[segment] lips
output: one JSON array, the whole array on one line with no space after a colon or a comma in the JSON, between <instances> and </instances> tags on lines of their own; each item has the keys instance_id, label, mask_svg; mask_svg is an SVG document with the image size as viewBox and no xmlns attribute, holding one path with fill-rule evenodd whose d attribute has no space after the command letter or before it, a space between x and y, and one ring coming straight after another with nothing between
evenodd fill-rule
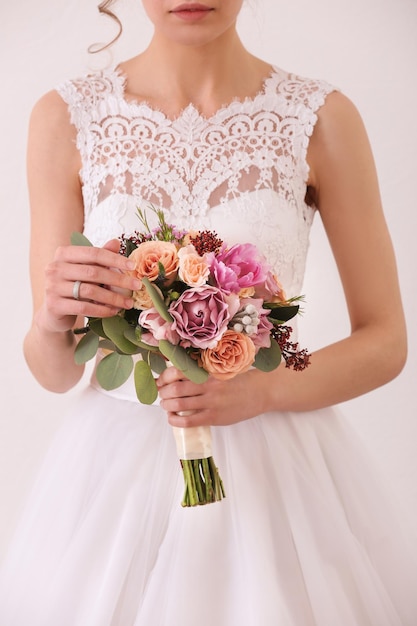
<instances>
[{"instance_id":1,"label":"lips","mask_svg":"<svg viewBox=\"0 0 417 626\"><path fill-rule=\"evenodd\" d=\"M177 6L169 12L172 14L183 19L190 20L194 20L199 19L205 16L215 9L204 4L198 3L184 3Z\"/></svg>"},{"instance_id":2,"label":"lips","mask_svg":"<svg viewBox=\"0 0 417 626\"><path fill-rule=\"evenodd\" d=\"M178 6L171 10L171 13L183 12L187 11L192 12L209 11L213 10L212 8L206 5L197 3L185 3Z\"/></svg>"}]
</instances>

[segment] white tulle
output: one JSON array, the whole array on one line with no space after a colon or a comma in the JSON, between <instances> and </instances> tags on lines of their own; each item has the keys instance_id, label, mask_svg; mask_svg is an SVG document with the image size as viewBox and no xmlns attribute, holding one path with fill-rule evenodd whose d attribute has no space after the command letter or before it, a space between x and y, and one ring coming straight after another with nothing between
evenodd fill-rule
<instances>
[{"instance_id":1,"label":"white tulle","mask_svg":"<svg viewBox=\"0 0 417 626\"><path fill-rule=\"evenodd\" d=\"M227 495L220 503L182 509L183 480L173 432L160 405L140 406L131 381L111 393L99 389L93 374L91 385L79 394L48 453L0 573L0 626L416 626L417 610L415 545L402 531L391 496L387 496L364 451L344 419L334 408L302 413L267 413L229 427L212 427L213 452ZM306 80L275 69L256 98L232 103L207 120L191 107L174 121L143 103L129 103L124 98L122 77L116 72L70 81L59 88L77 128L77 142L83 161L82 174L86 206L85 233L97 244L140 227L134 210L152 200L166 211L168 220L184 228L213 228L227 243L252 242L259 246L271 262L288 295L300 295L314 209L305 203L307 174L306 151L319 108L332 88L323 82Z\"/></svg>"},{"instance_id":2,"label":"white tulle","mask_svg":"<svg viewBox=\"0 0 417 626\"><path fill-rule=\"evenodd\" d=\"M391 510L392 502L386 501L359 444L340 416L332 409L306 414L266 414L234 426L213 429L214 453L228 496L219 503L185 510L180 506L183 484L173 434L160 407L142 407L135 401L115 399L92 388L84 391L46 459L1 581L0 623L9 626L154 626L229 625L290 626L414 626L417 607L414 587L416 578L407 546Z\"/></svg>"}]
</instances>

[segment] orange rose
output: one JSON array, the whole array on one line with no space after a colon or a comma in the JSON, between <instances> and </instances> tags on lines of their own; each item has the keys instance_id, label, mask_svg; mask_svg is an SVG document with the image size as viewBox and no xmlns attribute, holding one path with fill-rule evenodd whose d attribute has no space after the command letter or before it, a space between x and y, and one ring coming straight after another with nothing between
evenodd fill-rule
<instances>
[{"instance_id":1,"label":"orange rose","mask_svg":"<svg viewBox=\"0 0 417 626\"><path fill-rule=\"evenodd\" d=\"M191 287L198 287L206 284L210 271L209 266L204 258L198 255L193 245L188 245L178 250L179 264L179 268L178 275L181 280Z\"/></svg>"},{"instance_id":2,"label":"orange rose","mask_svg":"<svg viewBox=\"0 0 417 626\"><path fill-rule=\"evenodd\" d=\"M176 277L178 266L178 258L177 249L174 243L161 241L147 241L142 243L130 254L129 258L135 261L136 265L135 269L130 273L141 280L145 276L151 281L155 281L160 274L160 265L164 266L166 282L168 284L173 281Z\"/></svg>"},{"instance_id":3,"label":"orange rose","mask_svg":"<svg viewBox=\"0 0 417 626\"><path fill-rule=\"evenodd\" d=\"M217 345L214 349L208 349L201 351L200 357L203 368L215 378L222 380L233 378L236 375L248 371L253 363L255 358L255 347L251 339L245 334L236 332L231 330L227 330L219 341Z\"/></svg>"}]
</instances>

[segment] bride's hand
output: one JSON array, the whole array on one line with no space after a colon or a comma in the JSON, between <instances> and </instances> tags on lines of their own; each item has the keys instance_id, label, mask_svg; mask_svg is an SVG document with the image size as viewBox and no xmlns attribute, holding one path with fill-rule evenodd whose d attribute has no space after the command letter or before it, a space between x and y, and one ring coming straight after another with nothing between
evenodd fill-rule
<instances>
[{"instance_id":1,"label":"bride's hand","mask_svg":"<svg viewBox=\"0 0 417 626\"><path fill-rule=\"evenodd\" d=\"M228 425L248 419L266 410L266 404L265 385L261 379L262 373L255 369L225 381L218 380L210 376L206 382L201 384L195 384L185 378L181 371L173 367L168 367L157 380L157 384L162 408L168 413L168 421L172 426L185 427L204 425Z\"/></svg>"},{"instance_id":2,"label":"bride's hand","mask_svg":"<svg viewBox=\"0 0 417 626\"><path fill-rule=\"evenodd\" d=\"M101 248L86 246L62 246L58 248L52 261L45 269L45 298L37 316L37 324L50 333L70 330L74 325L77 317L109 317L116 314L121 308L132 308L131 291L140 287L140 282L125 272L133 267L133 263L119 253L119 240L111 240Z\"/></svg>"}]
</instances>

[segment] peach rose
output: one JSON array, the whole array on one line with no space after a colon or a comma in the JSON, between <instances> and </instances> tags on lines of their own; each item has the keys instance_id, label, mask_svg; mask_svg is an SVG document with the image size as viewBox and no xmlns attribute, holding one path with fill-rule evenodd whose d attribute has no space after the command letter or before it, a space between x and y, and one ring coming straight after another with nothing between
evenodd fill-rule
<instances>
[{"instance_id":1,"label":"peach rose","mask_svg":"<svg viewBox=\"0 0 417 626\"><path fill-rule=\"evenodd\" d=\"M199 287L206 284L210 271L209 265L204 258L198 255L193 245L188 245L178 250L179 264L178 276L181 280L191 287Z\"/></svg>"},{"instance_id":2,"label":"peach rose","mask_svg":"<svg viewBox=\"0 0 417 626\"><path fill-rule=\"evenodd\" d=\"M133 308L140 310L145 310L153 307L153 302L147 290L143 284L142 287L138 290L133 291L132 296L134 304L133 303ZM155 286L156 290L158 288Z\"/></svg>"},{"instance_id":3,"label":"peach rose","mask_svg":"<svg viewBox=\"0 0 417 626\"><path fill-rule=\"evenodd\" d=\"M251 339L245 334L236 332L231 330L227 330L219 341L214 349L209 349L203 350L200 354L201 364L205 370L215 378L222 380L226 380L232 378L236 375L245 372L249 370L254 361L256 349Z\"/></svg>"},{"instance_id":4,"label":"peach rose","mask_svg":"<svg viewBox=\"0 0 417 626\"><path fill-rule=\"evenodd\" d=\"M169 284L175 280L177 274L178 264L178 258L177 249L174 243L161 241L147 241L142 243L130 254L129 259L134 260L136 264L135 269L130 273L135 277L141 279L146 276L151 281L156 281L160 273L160 265L164 266L166 280L165 284Z\"/></svg>"}]
</instances>

